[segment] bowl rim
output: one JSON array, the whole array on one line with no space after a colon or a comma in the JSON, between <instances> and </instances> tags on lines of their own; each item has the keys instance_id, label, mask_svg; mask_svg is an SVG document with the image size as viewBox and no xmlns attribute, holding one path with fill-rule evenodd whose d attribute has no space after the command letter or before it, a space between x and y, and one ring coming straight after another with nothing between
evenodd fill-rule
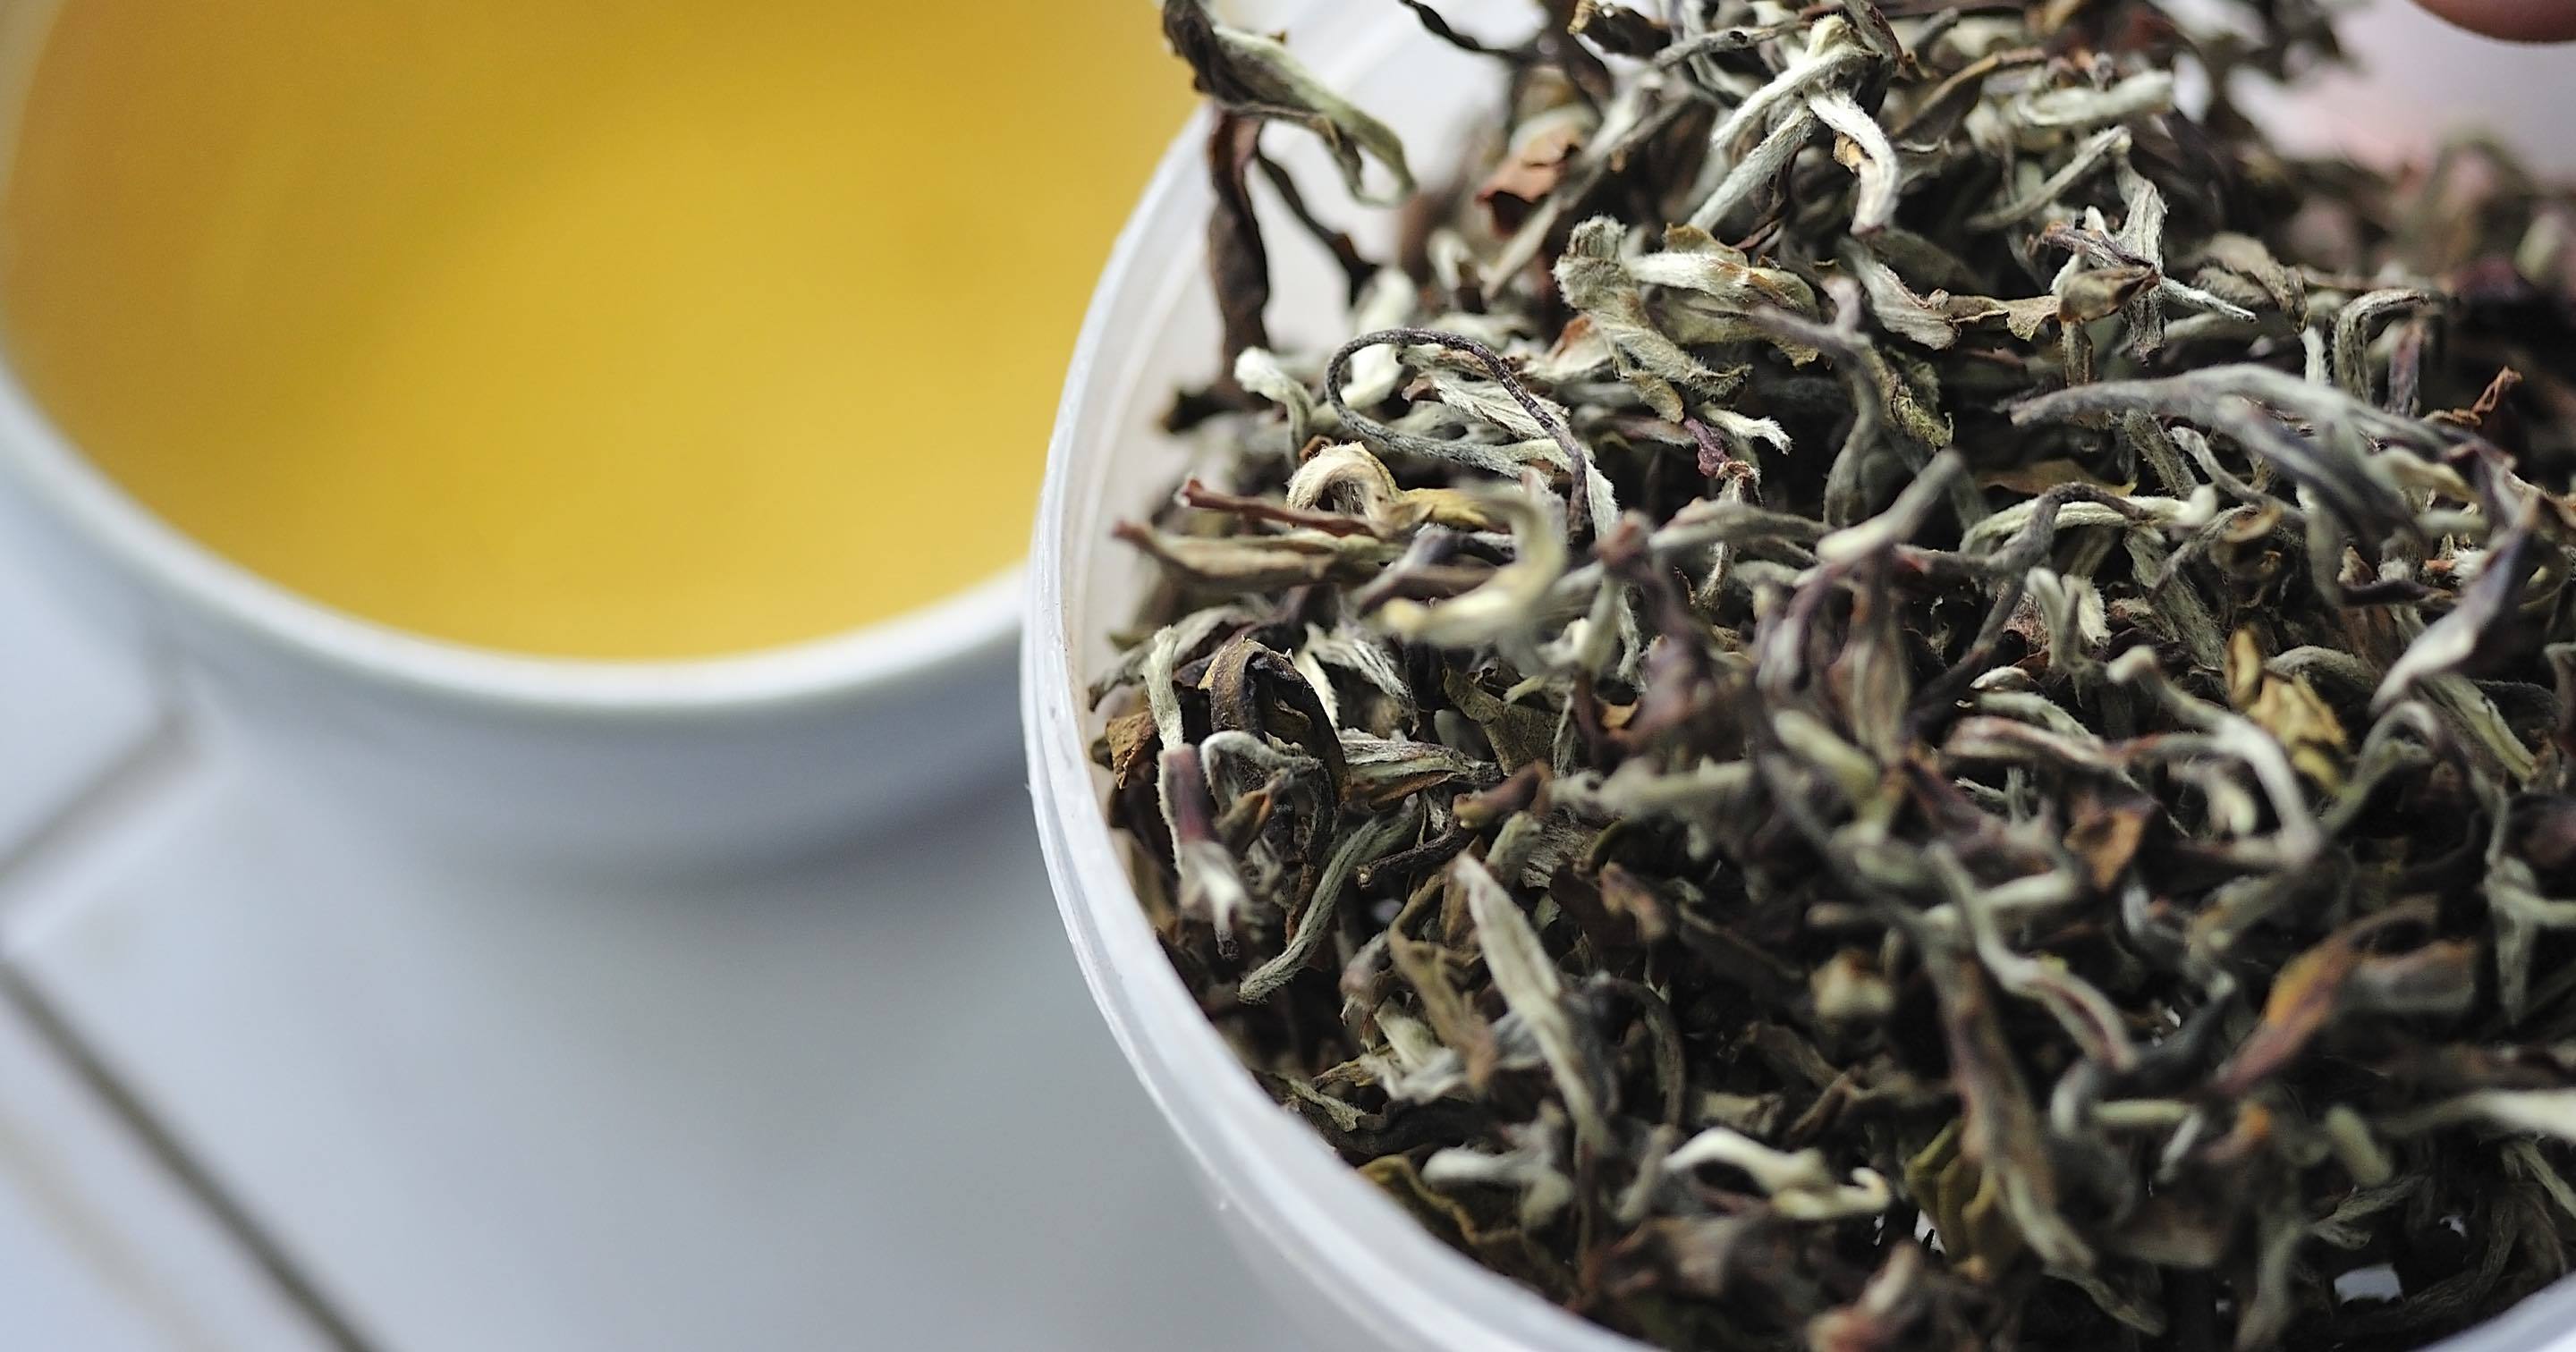
<instances>
[{"instance_id":1,"label":"bowl rim","mask_svg":"<svg viewBox=\"0 0 2576 1352\"><path fill-rule=\"evenodd\" d=\"M181 532L114 481L43 411L0 344L0 476L13 480L34 512L98 555L128 584L231 637L381 690L503 711L626 720L731 710L776 711L853 697L886 686L936 679L960 664L995 660L1008 650L1020 625L1026 561L1016 561L894 616L799 641L696 658L592 659L521 653L411 632L339 609L260 576ZM0 189L15 158L19 92L31 75L60 0L11 11L0 58Z\"/></svg>"},{"instance_id":2,"label":"bowl rim","mask_svg":"<svg viewBox=\"0 0 2576 1352\"><path fill-rule=\"evenodd\" d=\"M1335 1155L1318 1135L1267 1097L1202 1013L1159 946L1097 802L1086 754L1086 714L1068 677L1076 645L1068 620L1066 549L1072 523L1092 505L1072 474L1077 445L1098 441L1094 419L1118 422L1137 391L1098 379L1105 357L1127 344L1160 341L1127 323L1131 300L1158 283L1171 296L1196 272L1202 250L1194 213L1180 230L1187 246L1173 249L1171 220L1201 183L1204 110L1172 144L1119 238L1085 316L1057 416L1034 531L1021 658L1023 727L1040 842L1062 921L1094 1003L1128 1063L1203 1180L1233 1218L1261 1236L1273 1257L1316 1290L1342 1292L1336 1309L1363 1317L1394 1345L1549 1349L1553 1352L1635 1352L1644 1345L1578 1317L1449 1248ZM1322 70L1327 79L1384 64L1418 31L1410 15L1340 6L1301 25L1345 40Z\"/></svg>"}]
</instances>

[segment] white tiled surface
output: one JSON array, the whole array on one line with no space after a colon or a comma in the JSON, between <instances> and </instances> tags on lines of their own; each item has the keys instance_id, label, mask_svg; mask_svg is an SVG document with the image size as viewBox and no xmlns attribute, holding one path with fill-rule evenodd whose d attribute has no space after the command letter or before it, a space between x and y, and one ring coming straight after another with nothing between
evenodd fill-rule
<instances>
[{"instance_id":1,"label":"white tiled surface","mask_svg":"<svg viewBox=\"0 0 2576 1352\"><path fill-rule=\"evenodd\" d=\"M78 1352L317 1352L323 1345L298 1314L123 1129L45 1043L12 1011L0 1007L0 1348Z\"/></svg>"},{"instance_id":2,"label":"white tiled surface","mask_svg":"<svg viewBox=\"0 0 2576 1352\"><path fill-rule=\"evenodd\" d=\"M308 1324L55 1045L50 1045L18 1003L0 998L0 1348L124 1352L268 1352L319 1348ZM149 690L131 666L90 640L22 567L0 553L0 902L24 898L8 889L35 849L135 759L159 722Z\"/></svg>"},{"instance_id":3,"label":"white tiled surface","mask_svg":"<svg viewBox=\"0 0 2576 1352\"><path fill-rule=\"evenodd\" d=\"M61 602L44 590L32 568L0 553L0 860L5 860L108 767L144 739L156 717L151 694L137 672L83 632Z\"/></svg>"},{"instance_id":4,"label":"white tiled surface","mask_svg":"<svg viewBox=\"0 0 2576 1352\"><path fill-rule=\"evenodd\" d=\"M954 811L799 874L724 885L546 882L405 857L306 828L286 796L177 741L135 758L154 721L131 674L111 664L43 689L83 715L0 723L0 781L46 787L11 799L21 831L116 765L121 779L0 878L0 958L367 1347L488 1352L748 1348L1284 1349L1288 1335L1189 1185L1184 1166L1091 1010L1056 922L1019 785L998 783ZM289 1306L95 1103L55 1137L100 1143L167 1195L169 1218L128 1207L102 1243L46 1195L61 1178L97 1174L97 1158L26 1162L17 1035L0 1025L0 1348L286 1350L308 1337ZM0 710L15 707L76 647L48 629L45 661L0 664ZM0 635L29 635L23 571L0 554ZM230 1282L155 1275L211 1252ZM240 1309L264 1310L289 1333L269 1336Z\"/></svg>"}]
</instances>

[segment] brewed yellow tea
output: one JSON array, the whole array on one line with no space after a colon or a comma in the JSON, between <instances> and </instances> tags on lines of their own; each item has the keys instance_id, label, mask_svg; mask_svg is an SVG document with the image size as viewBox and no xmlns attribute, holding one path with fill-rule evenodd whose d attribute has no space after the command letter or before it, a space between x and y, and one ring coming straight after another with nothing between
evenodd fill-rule
<instances>
[{"instance_id":1,"label":"brewed yellow tea","mask_svg":"<svg viewBox=\"0 0 2576 1352\"><path fill-rule=\"evenodd\" d=\"M996 572L1021 553L1060 371L1092 279L1149 163L1188 107L1147 9L1133 0L982 0L972 5L826 0L65 0L37 59L6 192L0 287L12 363L52 419L139 500L224 556L317 600L407 630L504 649L603 658L689 657L806 639L902 611Z\"/></svg>"}]
</instances>

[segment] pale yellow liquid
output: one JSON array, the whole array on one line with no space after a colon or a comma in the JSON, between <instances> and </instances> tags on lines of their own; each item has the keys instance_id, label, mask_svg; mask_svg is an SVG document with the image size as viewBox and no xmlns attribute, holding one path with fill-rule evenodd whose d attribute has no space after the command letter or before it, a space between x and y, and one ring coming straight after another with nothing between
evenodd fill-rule
<instances>
[{"instance_id":1,"label":"pale yellow liquid","mask_svg":"<svg viewBox=\"0 0 2576 1352\"><path fill-rule=\"evenodd\" d=\"M12 365L68 436L143 503L219 553L313 599L407 630L497 648L608 659L706 656L811 638L904 611L991 575L1020 555L1069 342L1112 235L1188 105L1186 74L1162 52L1151 7L1123 0L67 0L42 48L0 219L0 298Z\"/></svg>"}]
</instances>

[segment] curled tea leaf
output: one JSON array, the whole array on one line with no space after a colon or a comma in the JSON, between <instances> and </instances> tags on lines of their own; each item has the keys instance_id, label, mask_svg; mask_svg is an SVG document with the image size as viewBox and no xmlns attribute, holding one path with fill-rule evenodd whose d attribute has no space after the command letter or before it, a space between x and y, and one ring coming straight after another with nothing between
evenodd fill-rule
<instances>
[{"instance_id":1,"label":"curled tea leaf","mask_svg":"<svg viewBox=\"0 0 2576 1352\"><path fill-rule=\"evenodd\" d=\"M1607 1149L1610 1139L1606 1108L1595 1087L1592 1063L1582 1048L1558 973L1517 904L1478 860L1463 856L1451 865L1451 876L1465 893L1469 912L1495 986L1508 1008L1525 1022L1550 1070L1583 1148L1593 1151Z\"/></svg>"},{"instance_id":2,"label":"curled tea leaf","mask_svg":"<svg viewBox=\"0 0 2576 1352\"><path fill-rule=\"evenodd\" d=\"M2100 7L1646 6L1546 0L1528 37L1416 3L1423 29L1499 87L1442 111L1468 131L1375 263L1255 145L1249 97L1211 168L1232 385L1185 402L1191 479L1125 532L1152 565L1142 621L1095 680L1096 758L1156 936L1259 1083L1438 1236L1555 1303L1672 1350L2417 1346L2468 1328L2576 1262L2575 1116L2563 1099L2576 1062L2576 652L2576 223L2565 188L2468 143L2415 176L2307 158L2266 142L2238 89L2330 60L2332 30L2311 5L2222 0L2212 16ZM1249 195L1263 183L1331 259L1338 346L1268 331ZM1296 120L1369 154L1311 97ZM2384 1261L2402 1299L2349 1290Z\"/></svg>"},{"instance_id":3,"label":"curled tea leaf","mask_svg":"<svg viewBox=\"0 0 2576 1352\"><path fill-rule=\"evenodd\" d=\"M1358 199L1392 206L1410 194L1415 186L1402 143L1393 130L1346 100L1309 72L1279 40L1216 22L1204 0L1162 0L1165 39L1192 68L1199 90L1228 112L1246 118L1294 123L1314 133L1331 153L1350 192ZM1374 196L1365 185L1363 154L1376 159L1394 178L1392 193Z\"/></svg>"}]
</instances>

